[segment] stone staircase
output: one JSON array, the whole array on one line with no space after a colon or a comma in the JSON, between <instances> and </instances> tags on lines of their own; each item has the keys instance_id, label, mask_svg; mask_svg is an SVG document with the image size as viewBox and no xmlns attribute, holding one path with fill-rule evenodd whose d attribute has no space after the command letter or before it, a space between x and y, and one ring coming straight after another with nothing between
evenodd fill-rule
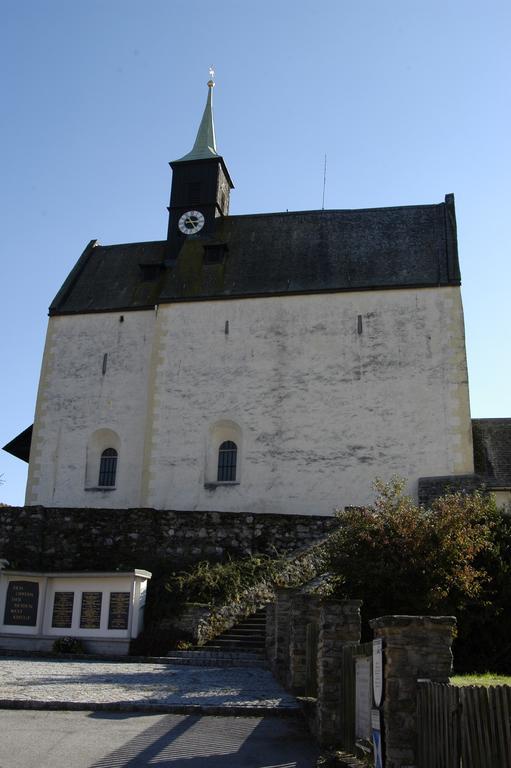
<instances>
[{"instance_id":1,"label":"stone staircase","mask_svg":"<svg viewBox=\"0 0 511 768\"><path fill-rule=\"evenodd\" d=\"M185 651L172 651L166 656L172 663L211 666L267 666L265 654L266 611L264 607L251 615L243 619L235 625L209 641L203 646L198 647Z\"/></svg>"},{"instance_id":2,"label":"stone staircase","mask_svg":"<svg viewBox=\"0 0 511 768\"><path fill-rule=\"evenodd\" d=\"M264 654L265 644L266 622L266 611L264 607L251 615L245 618L232 627L206 643L204 647L221 651L240 651L260 654Z\"/></svg>"}]
</instances>

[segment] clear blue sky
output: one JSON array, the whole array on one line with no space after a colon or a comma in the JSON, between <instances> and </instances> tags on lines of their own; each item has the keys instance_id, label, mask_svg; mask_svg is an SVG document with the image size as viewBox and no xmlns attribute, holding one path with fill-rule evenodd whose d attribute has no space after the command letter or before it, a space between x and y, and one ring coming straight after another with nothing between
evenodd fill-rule
<instances>
[{"instance_id":1,"label":"clear blue sky","mask_svg":"<svg viewBox=\"0 0 511 768\"><path fill-rule=\"evenodd\" d=\"M205 102L209 64L216 68L215 109L218 149L224 155L236 187L231 197L233 214L321 208L324 153L328 155L327 208L354 208L442 202L446 192L455 193L464 298L472 413L473 417L511 416L509 393L511 358L509 341L511 156L510 141L511 3L507 0L349 0L227 0L184 2L173 0L24 0L3 0L0 12L2 90L1 227L2 269L1 274L2 352L0 445L32 423L49 303L90 238L98 238L104 244L165 238L170 179L167 162L190 150ZM1 501L23 504L26 465L0 451Z\"/></svg>"}]
</instances>

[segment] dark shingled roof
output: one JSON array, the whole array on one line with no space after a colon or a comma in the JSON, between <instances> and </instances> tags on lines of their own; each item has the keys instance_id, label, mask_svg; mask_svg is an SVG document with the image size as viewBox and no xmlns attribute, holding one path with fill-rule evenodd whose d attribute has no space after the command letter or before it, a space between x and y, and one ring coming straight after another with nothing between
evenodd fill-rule
<instances>
[{"instance_id":1,"label":"dark shingled roof","mask_svg":"<svg viewBox=\"0 0 511 768\"><path fill-rule=\"evenodd\" d=\"M473 431L475 473L491 478L491 487L511 488L511 418L496 418L492 419L472 419Z\"/></svg>"},{"instance_id":2,"label":"dark shingled roof","mask_svg":"<svg viewBox=\"0 0 511 768\"><path fill-rule=\"evenodd\" d=\"M163 266L169 254L167 241L102 246L91 241L50 306L50 314L59 314L138 309L165 302L304 293L456 285L460 282L457 248L454 197L448 194L443 204L355 210L336 210L233 216L217 219L215 230L211 235L190 237L184 242L177 259ZM203 264L204 245L225 244L227 249L221 264Z\"/></svg>"},{"instance_id":3,"label":"dark shingled roof","mask_svg":"<svg viewBox=\"0 0 511 768\"><path fill-rule=\"evenodd\" d=\"M419 478L418 491L420 503L427 504L447 492L454 490L460 490L468 492L478 489L488 489L494 491L511 489L511 418L495 418L491 419L473 419L472 424L475 474L466 475Z\"/></svg>"}]
</instances>

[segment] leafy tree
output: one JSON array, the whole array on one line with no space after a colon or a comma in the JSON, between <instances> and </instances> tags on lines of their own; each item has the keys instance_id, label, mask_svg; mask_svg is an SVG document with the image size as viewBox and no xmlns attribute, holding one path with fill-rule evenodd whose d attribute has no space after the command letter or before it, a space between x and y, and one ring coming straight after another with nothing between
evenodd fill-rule
<instances>
[{"instance_id":1,"label":"leafy tree","mask_svg":"<svg viewBox=\"0 0 511 768\"><path fill-rule=\"evenodd\" d=\"M486 648L485 657L473 635L477 627L501 622L504 611L508 609L511 596L509 562L511 547L511 530L509 522L497 509L493 495L482 492L467 494L460 492L450 493L436 500L428 507L420 506L403 493L404 481L395 478L389 483L375 482L377 498L371 507L351 508L337 513L341 525L330 537L327 546L327 566L333 575L333 591L340 597L362 598L365 621L373 617L391 614L445 614L458 616L460 668L470 659L494 661L491 649ZM366 622L364 635L370 636Z\"/></svg>"}]
</instances>

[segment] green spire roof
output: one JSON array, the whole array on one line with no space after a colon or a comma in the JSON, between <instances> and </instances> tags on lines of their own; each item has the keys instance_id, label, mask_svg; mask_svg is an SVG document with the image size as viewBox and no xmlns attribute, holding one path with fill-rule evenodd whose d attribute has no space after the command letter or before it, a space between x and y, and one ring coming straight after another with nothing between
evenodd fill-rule
<instances>
[{"instance_id":1,"label":"green spire roof","mask_svg":"<svg viewBox=\"0 0 511 768\"><path fill-rule=\"evenodd\" d=\"M187 154L178 160L183 161L207 159L219 156L216 150L216 143L213 116L212 103L212 94L215 83L211 78L208 82L208 95L206 104L195 142L191 151Z\"/></svg>"}]
</instances>

